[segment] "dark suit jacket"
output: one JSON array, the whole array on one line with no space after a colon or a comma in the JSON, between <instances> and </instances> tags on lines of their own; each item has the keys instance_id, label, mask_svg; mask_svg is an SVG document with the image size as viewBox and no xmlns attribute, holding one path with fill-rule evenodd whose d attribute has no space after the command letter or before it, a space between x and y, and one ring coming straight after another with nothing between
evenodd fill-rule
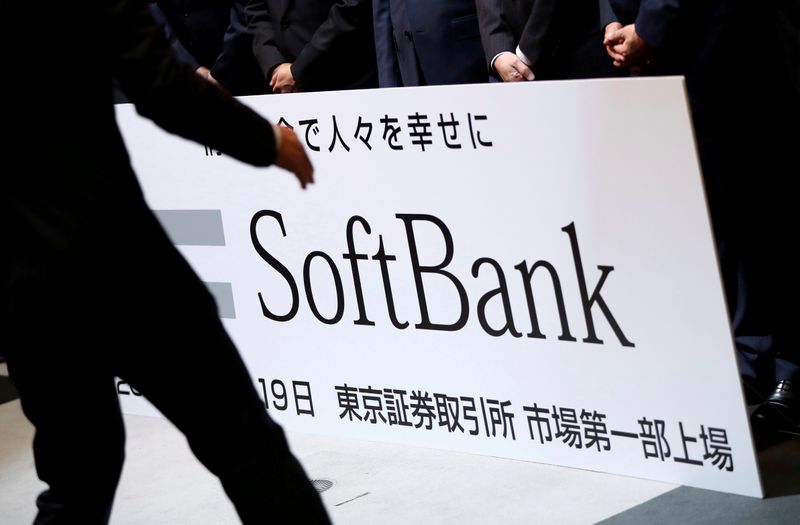
<instances>
[{"instance_id":1,"label":"dark suit jacket","mask_svg":"<svg viewBox=\"0 0 800 525\"><path fill-rule=\"evenodd\" d=\"M714 27L714 21L727 22L725 14L732 2L727 0L600 0L601 24L603 28L613 21L618 21L624 25L635 23L637 33L659 53L660 73L677 73L686 68L689 62L696 60L700 48L721 37ZM714 11L719 11L716 17Z\"/></svg>"},{"instance_id":2,"label":"dark suit jacket","mask_svg":"<svg viewBox=\"0 0 800 525\"><path fill-rule=\"evenodd\" d=\"M173 46L180 57L195 67L204 66L211 70L212 76L235 95L249 95L269 92L269 87L252 52L252 37L247 31L244 16L244 2L231 0L158 0L155 15L162 14L168 33L174 34Z\"/></svg>"},{"instance_id":3,"label":"dark suit jacket","mask_svg":"<svg viewBox=\"0 0 800 525\"><path fill-rule=\"evenodd\" d=\"M602 56L602 39L599 34L599 16L597 0L577 0L569 2L565 0L476 0L484 49L490 72L497 76L491 69L491 61L499 53L506 51L514 52L517 46L531 62L537 79L590 77L614 75L610 61Z\"/></svg>"},{"instance_id":4,"label":"dark suit jacket","mask_svg":"<svg viewBox=\"0 0 800 525\"><path fill-rule=\"evenodd\" d=\"M286 62L292 63L292 73L299 89L303 91L314 91L377 87L377 73L375 61L371 5L370 0L249 0L246 11L249 29L254 35L253 50L265 77L269 80L275 67Z\"/></svg>"},{"instance_id":5,"label":"dark suit jacket","mask_svg":"<svg viewBox=\"0 0 800 525\"><path fill-rule=\"evenodd\" d=\"M484 58L474 0L373 0L375 41L380 87L453 84L485 82L489 79L484 66Z\"/></svg>"},{"instance_id":6,"label":"dark suit jacket","mask_svg":"<svg viewBox=\"0 0 800 525\"><path fill-rule=\"evenodd\" d=\"M4 170L0 204L3 244L0 265L6 272L0 281L0 334L6 335L6 328L24 332L25 320L54 317L102 323L103 319L128 320L134 326L141 317L176 316L186 318L197 314L197 306L211 302L208 292L170 242L146 204L116 124L111 92L115 77L138 111L166 130L213 147L245 162L265 166L273 162L276 154L272 127L268 122L194 73L190 67L177 60L149 13L146 1L110 0L101 3L43 0L36 2L3 2L0 28L3 44L26 41L5 64L27 81L12 97L3 86L2 130L13 135L6 144L17 158L16 168ZM49 38L33 38L21 20L36 20L37 28ZM60 52L48 55L46 68L40 60L56 41ZM53 79L69 79L53 90Z\"/></svg>"},{"instance_id":7,"label":"dark suit jacket","mask_svg":"<svg viewBox=\"0 0 800 525\"><path fill-rule=\"evenodd\" d=\"M796 310L784 306L788 297L787 284L797 277L788 252L794 233L795 192L788 187L797 172L797 146L800 142L800 97L793 87L787 64L789 46L781 46L780 14L786 7L778 2L748 2L744 0L612 0L604 9L603 26L615 20L625 25L635 23L637 33L655 50L651 66L643 71L644 75L681 75L685 77L695 135L716 240L720 248L720 263L738 348L745 350L739 363L746 374L748 363L771 380L800 378L800 351L795 341ZM759 34L756 44L745 36L755 31Z\"/></svg>"},{"instance_id":8,"label":"dark suit jacket","mask_svg":"<svg viewBox=\"0 0 800 525\"><path fill-rule=\"evenodd\" d=\"M744 0L601 0L601 24L604 28L611 21L618 21L624 25L635 23L637 32L654 50L655 56L650 67L642 74L651 75L684 75L695 120L695 126L705 126L705 113L712 109L715 115L732 110L735 100L747 92L741 88L758 77L775 70L765 71L761 66L754 68L754 64L764 63L775 50L775 45L765 45L769 53L758 51L758 46L752 46L741 36L749 31L747 18L752 17L752 22L762 25L765 33L764 42L774 39L774 19L769 26L767 9L757 6L772 2L754 3L749 7Z\"/></svg>"}]
</instances>

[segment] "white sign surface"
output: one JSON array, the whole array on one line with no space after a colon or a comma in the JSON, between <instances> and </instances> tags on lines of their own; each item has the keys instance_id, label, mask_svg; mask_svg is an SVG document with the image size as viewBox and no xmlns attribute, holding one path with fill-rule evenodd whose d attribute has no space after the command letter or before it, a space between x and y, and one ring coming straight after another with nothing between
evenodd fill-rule
<instances>
[{"instance_id":1,"label":"white sign surface","mask_svg":"<svg viewBox=\"0 0 800 525\"><path fill-rule=\"evenodd\" d=\"M127 106L118 107L118 117L146 197L197 272L218 293L221 317L244 357L271 415L291 430L429 446L616 473L755 496L762 494L739 381L682 81L677 78L372 90L244 98L244 102L275 122L283 118L310 147L317 182L303 193L294 177L278 169L254 169L204 147L164 133ZM142 414L153 410L135 395L122 395L125 411ZM208 377L196 388L214 388Z\"/></svg>"}]
</instances>

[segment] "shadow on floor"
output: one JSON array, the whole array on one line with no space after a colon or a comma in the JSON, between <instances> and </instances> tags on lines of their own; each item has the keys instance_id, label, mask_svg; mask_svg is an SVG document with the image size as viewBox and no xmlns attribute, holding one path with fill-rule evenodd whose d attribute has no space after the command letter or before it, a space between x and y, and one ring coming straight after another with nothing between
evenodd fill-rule
<instances>
[{"instance_id":1,"label":"shadow on floor","mask_svg":"<svg viewBox=\"0 0 800 525\"><path fill-rule=\"evenodd\" d=\"M773 525L797 525L800 515L800 435L791 431L756 435L757 456L766 498L761 499L687 487L680 487L603 521L598 525L632 525L665 524L696 525L704 524L747 525L766 523Z\"/></svg>"}]
</instances>

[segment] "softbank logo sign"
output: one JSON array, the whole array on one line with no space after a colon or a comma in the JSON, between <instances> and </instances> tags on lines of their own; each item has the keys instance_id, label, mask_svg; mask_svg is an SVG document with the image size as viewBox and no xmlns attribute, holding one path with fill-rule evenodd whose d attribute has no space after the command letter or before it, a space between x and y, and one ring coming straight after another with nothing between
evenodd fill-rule
<instances>
[{"instance_id":1,"label":"softbank logo sign","mask_svg":"<svg viewBox=\"0 0 800 525\"><path fill-rule=\"evenodd\" d=\"M197 246L220 247L226 246L221 211L219 210L153 210L175 246ZM236 319L231 282L204 282L216 301L220 318Z\"/></svg>"}]
</instances>

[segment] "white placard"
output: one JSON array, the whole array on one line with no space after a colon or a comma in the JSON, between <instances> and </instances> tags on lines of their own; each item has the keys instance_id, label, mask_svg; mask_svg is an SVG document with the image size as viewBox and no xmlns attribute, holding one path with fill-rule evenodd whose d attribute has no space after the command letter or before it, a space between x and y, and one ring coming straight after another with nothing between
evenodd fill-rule
<instances>
[{"instance_id":1,"label":"white placard","mask_svg":"<svg viewBox=\"0 0 800 525\"><path fill-rule=\"evenodd\" d=\"M309 145L317 182L303 193L294 177L276 168L258 170L162 131L124 105L116 112L149 205L156 210L220 210L225 246L184 245L179 248L204 280L229 290L232 300L225 323L267 401L270 414L290 430L407 443L602 471L756 496L762 495L721 287L682 80L663 78L392 89L243 98L244 102L275 122L283 118ZM135 395L122 396L125 411L137 413L153 410Z\"/></svg>"}]
</instances>

